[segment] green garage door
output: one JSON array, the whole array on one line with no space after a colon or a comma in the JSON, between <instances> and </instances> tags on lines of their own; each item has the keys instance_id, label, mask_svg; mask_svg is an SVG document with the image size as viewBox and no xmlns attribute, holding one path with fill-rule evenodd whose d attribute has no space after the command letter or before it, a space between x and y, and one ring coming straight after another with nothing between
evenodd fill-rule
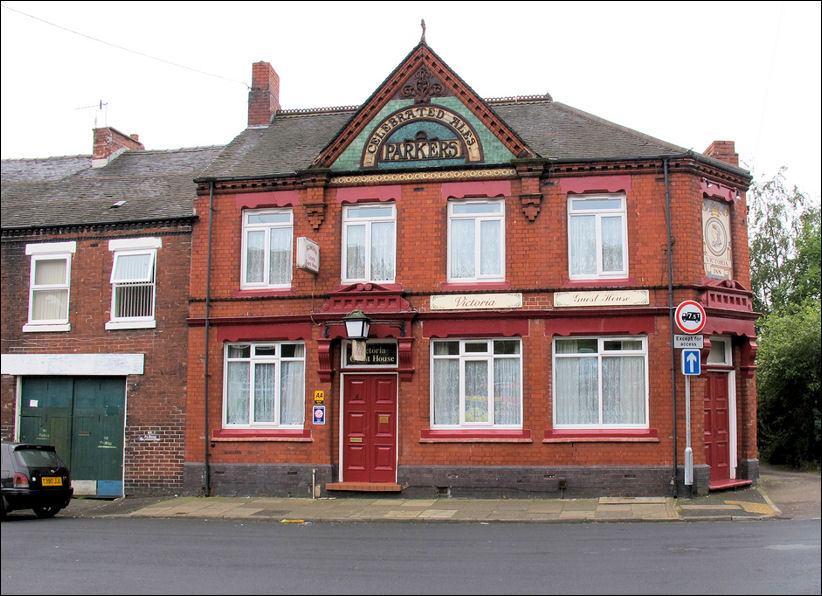
<instances>
[{"instance_id":1,"label":"green garage door","mask_svg":"<svg viewBox=\"0 0 822 596\"><path fill-rule=\"evenodd\" d=\"M55 445L59 455L69 467L74 484L85 487L84 491L99 496L121 496L123 491L122 479L125 385L125 377L23 377L22 386L20 441Z\"/></svg>"}]
</instances>

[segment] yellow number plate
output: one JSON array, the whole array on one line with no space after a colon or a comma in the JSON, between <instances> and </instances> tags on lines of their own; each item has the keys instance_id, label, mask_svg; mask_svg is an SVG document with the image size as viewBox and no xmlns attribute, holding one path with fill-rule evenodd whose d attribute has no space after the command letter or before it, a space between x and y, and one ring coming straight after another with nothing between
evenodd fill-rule
<instances>
[{"instance_id":1,"label":"yellow number plate","mask_svg":"<svg viewBox=\"0 0 822 596\"><path fill-rule=\"evenodd\" d=\"M62 478L58 477L42 477L41 482L42 486L62 486Z\"/></svg>"}]
</instances>

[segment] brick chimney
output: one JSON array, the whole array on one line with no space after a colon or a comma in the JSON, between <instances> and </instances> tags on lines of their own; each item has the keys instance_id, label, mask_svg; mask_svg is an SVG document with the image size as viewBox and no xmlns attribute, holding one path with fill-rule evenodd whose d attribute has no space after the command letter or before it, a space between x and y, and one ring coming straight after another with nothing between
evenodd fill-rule
<instances>
[{"instance_id":1,"label":"brick chimney","mask_svg":"<svg viewBox=\"0 0 822 596\"><path fill-rule=\"evenodd\" d=\"M731 164L735 166L739 166L739 157L735 150L735 143L732 141L715 141L702 153L705 155Z\"/></svg>"},{"instance_id":2,"label":"brick chimney","mask_svg":"<svg viewBox=\"0 0 822 596\"><path fill-rule=\"evenodd\" d=\"M125 150L144 150L145 148L143 144L139 142L139 137L135 134L128 136L111 127L93 129L94 135L93 144L92 167L101 167L106 165L114 158Z\"/></svg>"},{"instance_id":3,"label":"brick chimney","mask_svg":"<svg viewBox=\"0 0 822 596\"><path fill-rule=\"evenodd\" d=\"M269 125L274 114L280 109L279 98L279 77L271 65L266 62L257 62L252 65L252 86L249 92L248 107L248 126Z\"/></svg>"}]
</instances>

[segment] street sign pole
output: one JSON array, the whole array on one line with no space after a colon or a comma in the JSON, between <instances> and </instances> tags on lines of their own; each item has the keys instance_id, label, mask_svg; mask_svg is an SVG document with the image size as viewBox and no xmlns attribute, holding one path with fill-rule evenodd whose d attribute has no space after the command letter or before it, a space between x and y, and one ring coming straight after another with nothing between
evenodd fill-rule
<instances>
[{"instance_id":1,"label":"street sign pole","mask_svg":"<svg viewBox=\"0 0 822 596\"><path fill-rule=\"evenodd\" d=\"M683 349L681 354L682 372L685 377L686 433L685 462L685 475L684 484L689 487L689 492L693 484L693 454L691 444L691 420L690 377L701 373L701 357L699 349Z\"/></svg>"},{"instance_id":2,"label":"street sign pole","mask_svg":"<svg viewBox=\"0 0 822 596\"><path fill-rule=\"evenodd\" d=\"M685 375L685 394L686 410L685 414L686 418L686 436L685 459L685 475L684 484L690 488L693 484L693 454L691 444L691 420L690 407L691 403L690 396L690 375Z\"/></svg>"}]
</instances>

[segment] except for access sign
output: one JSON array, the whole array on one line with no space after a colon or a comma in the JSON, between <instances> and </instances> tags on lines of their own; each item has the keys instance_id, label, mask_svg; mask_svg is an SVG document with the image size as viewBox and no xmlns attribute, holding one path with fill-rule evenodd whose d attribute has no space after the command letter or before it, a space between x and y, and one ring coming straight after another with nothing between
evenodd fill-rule
<instances>
[{"instance_id":1,"label":"except for access sign","mask_svg":"<svg viewBox=\"0 0 822 596\"><path fill-rule=\"evenodd\" d=\"M693 334L699 333L704 328L706 321L706 314L702 305L695 301L691 300L687 300L680 303L677 307L675 313L675 321L680 330L686 333Z\"/></svg>"},{"instance_id":2,"label":"except for access sign","mask_svg":"<svg viewBox=\"0 0 822 596\"><path fill-rule=\"evenodd\" d=\"M700 350L694 349L683 349L681 353L682 355L682 371L683 375L701 375L701 357Z\"/></svg>"}]
</instances>

